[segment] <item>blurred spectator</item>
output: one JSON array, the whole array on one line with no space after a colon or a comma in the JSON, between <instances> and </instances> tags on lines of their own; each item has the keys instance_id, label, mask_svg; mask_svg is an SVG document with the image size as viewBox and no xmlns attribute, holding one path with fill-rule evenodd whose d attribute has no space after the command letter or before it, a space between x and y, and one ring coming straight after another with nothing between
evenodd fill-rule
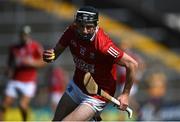
<instances>
[{"instance_id":1,"label":"blurred spectator","mask_svg":"<svg viewBox=\"0 0 180 122\"><path fill-rule=\"evenodd\" d=\"M162 72L155 72L151 74L146 78L147 90L148 98L147 102L143 105L141 109L141 113L140 120L147 121L145 120L152 121L159 121L163 119L161 118L159 113L160 111L160 109L163 104L163 99L166 93L166 85L167 79L164 73Z\"/></svg>"},{"instance_id":2,"label":"blurred spectator","mask_svg":"<svg viewBox=\"0 0 180 122\"><path fill-rule=\"evenodd\" d=\"M7 85L7 87L5 91L5 97L2 102L1 110L0 114L1 118L2 121L4 116L7 107L8 107L14 103L14 98L18 98L17 97L19 94L20 96L19 106L23 121L26 121L27 119L29 103L32 97L34 96L36 88L37 72L37 68L44 66L45 64L42 60L42 47L39 43L34 40L31 39L30 34L31 30L30 26L25 25L21 29L19 35L19 44L15 45L13 45L10 49L9 53L8 66L8 75L10 79Z\"/></svg>"},{"instance_id":3,"label":"blurred spectator","mask_svg":"<svg viewBox=\"0 0 180 122\"><path fill-rule=\"evenodd\" d=\"M138 84L141 79L142 79L143 73L145 69L145 63L143 59L140 55L133 53L134 51L132 47L132 44L128 41L130 40L121 40L121 41L119 45L120 49L121 49L137 61L139 65L137 66L139 66L137 71L136 78L133 85L131 90L129 100L130 98L130 106L134 111L134 113L138 114L139 112L139 104L136 99L135 94L137 93L138 89ZM126 81L126 72L127 72L125 67L117 65L117 91L115 92L119 92L116 94L119 94L123 88Z\"/></svg>"},{"instance_id":4,"label":"blurred spectator","mask_svg":"<svg viewBox=\"0 0 180 122\"><path fill-rule=\"evenodd\" d=\"M69 78L67 72L62 68L58 66L52 66L50 71L52 72L49 74L49 78L48 78L50 86L49 84L50 91L51 101L51 107L54 112L55 112L55 110L59 101L61 98L65 90L67 84L69 80Z\"/></svg>"}]
</instances>

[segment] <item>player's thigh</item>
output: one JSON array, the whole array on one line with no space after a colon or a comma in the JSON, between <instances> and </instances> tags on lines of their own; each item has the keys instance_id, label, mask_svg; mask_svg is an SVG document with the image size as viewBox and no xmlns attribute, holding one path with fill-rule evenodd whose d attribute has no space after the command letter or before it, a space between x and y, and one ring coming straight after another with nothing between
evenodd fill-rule
<instances>
[{"instance_id":1,"label":"player's thigh","mask_svg":"<svg viewBox=\"0 0 180 122\"><path fill-rule=\"evenodd\" d=\"M66 92L65 92L61 98L57 106L53 120L54 121L60 121L61 120L70 113L78 106Z\"/></svg>"},{"instance_id":2,"label":"player's thigh","mask_svg":"<svg viewBox=\"0 0 180 122\"><path fill-rule=\"evenodd\" d=\"M88 106L90 105L84 104L79 105L72 113L71 113L62 120L65 121L84 121L91 120L96 113L95 112L92 108L93 107Z\"/></svg>"}]
</instances>

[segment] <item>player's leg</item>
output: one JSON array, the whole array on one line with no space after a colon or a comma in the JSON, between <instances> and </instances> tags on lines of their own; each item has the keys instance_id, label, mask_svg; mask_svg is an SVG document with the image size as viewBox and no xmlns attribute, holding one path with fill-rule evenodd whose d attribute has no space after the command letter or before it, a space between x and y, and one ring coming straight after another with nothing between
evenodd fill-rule
<instances>
[{"instance_id":1,"label":"player's leg","mask_svg":"<svg viewBox=\"0 0 180 122\"><path fill-rule=\"evenodd\" d=\"M31 97L34 97L36 89L36 85L34 81L25 83L21 82L18 82L17 88L19 92L23 93L22 94L21 98L19 102L19 107L23 121L27 121L28 115L29 104L31 99L33 98Z\"/></svg>"},{"instance_id":2,"label":"player's leg","mask_svg":"<svg viewBox=\"0 0 180 122\"><path fill-rule=\"evenodd\" d=\"M8 106L12 105L13 101L14 101L14 97L10 96L5 96L5 98L2 104L5 108L10 107Z\"/></svg>"},{"instance_id":3,"label":"player's leg","mask_svg":"<svg viewBox=\"0 0 180 122\"><path fill-rule=\"evenodd\" d=\"M5 96L3 100L1 105L0 106L1 106L0 109L0 120L4 120L4 116L7 108L14 102L14 98L18 97L17 96L16 89L16 83L13 81L9 81L5 90Z\"/></svg>"},{"instance_id":4,"label":"player's leg","mask_svg":"<svg viewBox=\"0 0 180 122\"><path fill-rule=\"evenodd\" d=\"M60 121L66 116L74 110L78 105L78 104L74 102L70 96L65 92L60 100L56 109L54 117L53 116L53 121Z\"/></svg>"},{"instance_id":5,"label":"player's leg","mask_svg":"<svg viewBox=\"0 0 180 122\"><path fill-rule=\"evenodd\" d=\"M0 121L2 121L6 118L4 118L6 110L9 106L11 106L14 100L14 97L9 96L5 96L5 97L0 107Z\"/></svg>"},{"instance_id":6,"label":"player's leg","mask_svg":"<svg viewBox=\"0 0 180 122\"><path fill-rule=\"evenodd\" d=\"M67 88L66 92L73 100L76 103L80 104L79 106L66 116L64 116L66 117L62 119L65 120L73 121L77 120L79 121L88 120L93 120L94 117L98 117L96 115L102 111L106 104L106 102L95 98L87 95L82 92L79 88L80 87L77 87L73 81L71 81Z\"/></svg>"},{"instance_id":7,"label":"player's leg","mask_svg":"<svg viewBox=\"0 0 180 122\"><path fill-rule=\"evenodd\" d=\"M81 104L72 112L63 119L65 121L78 121L97 120L97 118L100 118L100 114L101 112L107 104L106 102L92 97L84 94L84 93L79 92L80 97L81 95L82 100Z\"/></svg>"},{"instance_id":8,"label":"player's leg","mask_svg":"<svg viewBox=\"0 0 180 122\"><path fill-rule=\"evenodd\" d=\"M100 115L100 113L97 113L92 119L92 120L97 121L102 121L102 119Z\"/></svg>"},{"instance_id":9,"label":"player's leg","mask_svg":"<svg viewBox=\"0 0 180 122\"><path fill-rule=\"evenodd\" d=\"M95 111L88 105L86 104L82 104L80 105L71 113L62 120L65 121L84 121L91 120L91 117L92 119L95 114L96 114Z\"/></svg>"},{"instance_id":10,"label":"player's leg","mask_svg":"<svg viewBox=\"0 0 180 122\"><path fill-rule=\"evenodd\" d=\"M107 104L106 102L92 97L87 95L83 96L85 95L82 96L84 100L81 103L77 108L63 119L65 121L86 121L88 120L92 121L92 120L96 121L100 121L101 119L100 114L104 108Z\"/></svg>"},{"instance_id":11,"label":"player's leg","mask_svg":"<svg viewBox=\"0 0 180 122\"><path fill-rule=\"evenodd\" d=\"M27 96L22 96L21 101L20 99L19 107L22 117L23 121L27 121L28 113L29 105L29 101L30 103L31 98Z\"/></svg>"}]
</instances>

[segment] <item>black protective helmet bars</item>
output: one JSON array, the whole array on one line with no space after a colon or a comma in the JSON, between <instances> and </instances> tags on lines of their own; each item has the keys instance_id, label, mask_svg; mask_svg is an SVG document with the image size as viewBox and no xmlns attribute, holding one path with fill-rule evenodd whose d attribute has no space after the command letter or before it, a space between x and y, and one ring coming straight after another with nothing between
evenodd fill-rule
<instances>
[{"instance_id":1,"label":"black protective helmet bars","mask_svg":"<svg viewBox=\"0 0 180 122\"><path fill-rule=\"evenodd\" d=\"M80 8L77 12L75 19L76 22L85 23L95 23L97 26L97 21L99 20L98 15L98 11L93 7L89 6L85 6L85 7Z\"/></svg>"}]
</instances>

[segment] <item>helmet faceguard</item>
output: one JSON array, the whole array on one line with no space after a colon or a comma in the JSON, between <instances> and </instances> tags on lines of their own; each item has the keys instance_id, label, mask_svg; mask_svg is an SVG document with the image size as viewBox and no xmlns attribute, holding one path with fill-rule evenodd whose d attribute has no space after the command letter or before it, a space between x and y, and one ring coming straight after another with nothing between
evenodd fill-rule
<instances>
[{"instance_id":1,"label":"helmet faceguard","mask_svg":"<svg viewBox=\"0 0 180 122\"><path fill-rule=\"evenodd\" d=\"M81 8L77 11L77 13L75 18L75 22L76 22L82 25L89 24L94 24L96 27L98 23L98 11L94 8L90 6L86 6ZM93 34L89 34L83 35L78 32L81 39L84 40L88 40L88 41L92 38Z\"/></svg>"}]
</instances>

